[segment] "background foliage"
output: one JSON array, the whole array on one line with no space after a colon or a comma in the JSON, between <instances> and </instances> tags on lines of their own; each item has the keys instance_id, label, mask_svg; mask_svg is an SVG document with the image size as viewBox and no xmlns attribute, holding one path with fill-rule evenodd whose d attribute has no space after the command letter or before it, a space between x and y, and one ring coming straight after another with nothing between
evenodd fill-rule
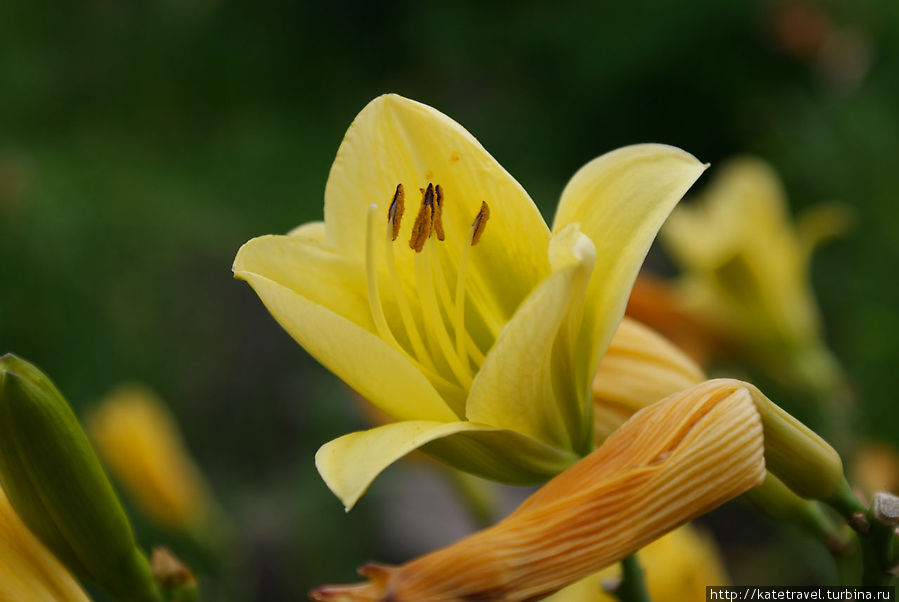
<instances>
[{"instance_id":1,"label":"background foliage","mask_svg":"<svg viewBox=\"0 0 899 602\"><path fill-rule=\"evenodd\" d=\"M315 583L352 579L352 568L367 559L398 560L422 548L387 549L379 508L389 504L397 479L380 482L348 517L315 474L311 457L320 443L365 423L344 389L280 330L248 287L230 278L231 260L243 241L321 217L322 193L332 157L351 118L374 96L391 90L435 106L467 127L524 186L549 216L566 179L588 159L623 144L653 140L678 145L714 165L735 154L754 153L770 161L782 175L795 210L825 199L851 204L858 218L853 233L821 250L812 268L831 342L859 391L858 428L877 438L897 441L896 363L899 328L899 202L899 4L887 0L838 3L720 0L546 3L381 3L347 0L324 2L209 0L89 0L79 3L9 0L0 4L0 348L40 364L82 413L120 381L144 381L167 398L236 529L238 554L217 576L219 599L283 600L299 597ZM138 519L142 542L178 541ZM188 548L184 555L203 568L203 554ZM746 560L745 546L730 556Z\"/></svg>"}]
</instances>

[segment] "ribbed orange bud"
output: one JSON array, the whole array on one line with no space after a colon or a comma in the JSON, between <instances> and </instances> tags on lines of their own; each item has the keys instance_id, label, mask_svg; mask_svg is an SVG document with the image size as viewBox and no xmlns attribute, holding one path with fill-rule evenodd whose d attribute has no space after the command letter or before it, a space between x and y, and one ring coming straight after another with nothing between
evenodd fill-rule
<instances>
[{"instance_id":1,"label":"ribbed orange bud","mask_svg":"<svg viewBox=\"0 0 899 602\"><path fill-rule=\"evenodd\" d=\"M682 351L653 330L630 318L623 318L601 362L593 382L594 416L594 434L598 445L637 411L670 395L684 390L705 380L702 369Z\"/></svg>"},{"instance_id":2,"label":"ribbed orange bud","mask_svg":"<svg viewBox=\"0 0 899 602\"><path fill-rule=\"evenodd\" d=\"M326 586L312 592L312 599L330 601L432 601L500 599L510 601L536 600L617 561L674 528L761 483L765 475L763 430L760 416L748 389L710 386L706 382L639 411L594 452L542 487L506 520L453 544L397 567L370 565L361 570L370 582L351 586Z\"/></svg>"}]
</instances>

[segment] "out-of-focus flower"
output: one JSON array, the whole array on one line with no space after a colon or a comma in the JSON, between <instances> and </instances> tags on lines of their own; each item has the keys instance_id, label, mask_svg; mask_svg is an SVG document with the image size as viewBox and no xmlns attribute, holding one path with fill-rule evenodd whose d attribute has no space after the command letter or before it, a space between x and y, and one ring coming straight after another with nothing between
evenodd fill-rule
<instances>
[{"instance_id":1,"label":"out-of-focus flower","mask_svg":"<svg viewBox=\"0 0 899 602\"><path fill-rule=\"evenodd\" d=\"M0 489L0 600L8 602L89 602L89 599L74 579L63 566L28 529L14 511L1 487Z\"/></svg>"},{"instance_id":2,"label":"out-of-focus flower","mask_svg":"<svg viewBox=\"0 0 899 602\"><path fill-rule=\"evenodd\" d=\"M348 586L325 586L311 593L316 600L389 600L396 602L419 600L502 599L512 601L538 599L612 564L674 528L761 483L765 475L763 420L748 388L731 386L731 382L709 381L639 411L595 451L543 486L505 520L458 542L397 567L370 565L361 571L371 582Z\"/></svg>"},{"instance_id":3,"label":"out-of-focus flower","mask_svg":"<svg viewBox=\"0 0 899 602\"><path fill-rule=\"evenodd\" d=\"M655 602L684 602L704 599L707 585L727 585L729 581L712 536L688 524L667 534L644 547L636 554L645 573L646 583L651 599ZM613 583L620 579L620 565L612 565L569 586L546 598L546 602L614 602L617 598L603 590L603 584Z\"/></svg>"},{"instance_id":4,"label":"out-of-focus flower","mask_svg":"<svg viewBox=\"0 0 899 602\"><path fill-rule=\"evenodd\" d=\"M894 446L881 442L866 442L857 451L853 460L851 473L853 485L859 488L869 496L877 492L882 491L899 494L899 452Z\"/></svg>"},{"instance_id":5,"label":"out-of-focus flower","mask_svg":"<svg viewBox=\"0 0 899 602\"><path fill-rule=\"evenodd\" d=\"M145 514L169 528L190 531L202 527L215 507L208 485L186 448L177 423L162 401L151 391L135 384L119 388L106 397L89 416L85 424L106 464L123 485Z\"/></svg>"},{"instance_id":6,"label":"out-of-focus flower","mask_svg":"<svg viewBox=\"0 0 899 602\"><path fill-rule=\"evenodd\" d=\"M724 335L770 374L786 382L809 384L816 387L831 388L838 370L821 339L819 317L808 276L808 266L812 251L821 240L832 236L844 229L849 219L846 209L835 206L823 206L806 213L795 228L789 221L784 193L774 172L764 163L750 158L731 161L721 172L698 202L680 207L673 212L662 231L662 238L683 273L678 293L682 307L694 317Z\"/></svg>"},{"instance_id":7,"label":"out-of-focus flower","mask_svg":"<svg viewBox=\"0 0 899 602\"><path fill-rule=\"evenodd\" d=\"M137 546L127 517L87 437L67 403L48 377L33 365L8 353L0 359L0 481L13 508L27 526L72 573L103 586L114 598L136 602L158 602L158 592L151 576L149 562Z\"/></svg>"},{"instance_id":8,"label":"out-of-focus flower","mask_svg":"<svg viewBox=\"0 0 899 602\"><path fill-rule=\"evenodd\" d=\"M716 357L727 351L732 344L724 333L717 331L709 321L693 315L687 311L676 289L670 281L643 270L638 276L633 286L626 310L627 316L657 331L702 367L708 367Z\"/></svg>"},{"instance_id":9,"label":"out-of-focus flower","mask_svg":"<svg viewBox=\"0 0 899 602\"><path fill-rule=\"evenodd\" d=\"M631 285L661 222L706 167L684 151L663 145L634 145L605 154L579 170L564 190L551 232L523 188L458 124L432 108L393 94L374 99L355 119L337 153L325 191L324 222L306 224L286 236L265 236L248 241L239 251L233 266L235 276L250 283L272 314L302 346L361 395L389 414L397 422L334 440L321 448L315 459L324 480L349 509L378 474L394 461L419 447L457 467L491 479L517 483L543 483L593 448L590 385L600 360L622 316ZM406 190L422 192L416 217L403 220Z\"/></svg>"}]
</instances>

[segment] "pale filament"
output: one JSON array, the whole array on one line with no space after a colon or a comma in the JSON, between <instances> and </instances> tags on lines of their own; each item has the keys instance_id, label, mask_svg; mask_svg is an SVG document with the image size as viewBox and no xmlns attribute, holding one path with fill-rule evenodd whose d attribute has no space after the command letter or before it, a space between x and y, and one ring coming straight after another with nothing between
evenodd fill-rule
<instances>
[{"instance_id":1,"label":"pale filament","mask_svg":"<svg viewBox=\"0 0 899 602\"><path fill-rule=\"evenodd\" d=\"M465 305L473 291L465 285L471 248L483 230L488 210L483 206L469 231L455 275L455 287L449 285L441 260L451 257L447 249L440 251L437 246L444 229L435 225L444 207L434 208L434 188L423 189L422 206L412 230L411 246L416 255L413 261L416 291L420 298L420 322L416 320L413 308L408 300L396 265L393 244L400 226L393 219L401 219L402 210L395 211L391 203L385 237L385 254L389 283L410 349L398 341L388 322L380 296L375 238L377 216L375 206L369 209L366 252L366 264L370 310L379 335L417 365L432 382L453 390L467 390L472 384L474 375L485 360L484 353L473 340L465 325ZM485 322L495 337L497 333L494 319Z\"/></svg>"},{"instance_id":2,"label":"pale filament","mask_svg":"<svg viewBox=\"0 0 899 602\"><path fill-rule=\"evenodd\" d=\"M366 277L370 311L377 330L380 337L393 347L399 351L433 382L452 388L453 384L448 382L436 371L426 350L419 339L418 343L421 347L421 354L417 348L414 356L409 353L397 340L390 328L383 310L379 287L376 248L376 233L379 214L377 205L371 204L369 208L367 218L366 245ZM414 325L407 303L401 313L405 310L408 315L409 321ZM402 296L402 291L394 291L398 299ZM388 231L388 241L390 241L390 231ZM405 324L407 316L402 316ZM414 347L414 337L410 335Z\"/></svg>"}]
</instances>

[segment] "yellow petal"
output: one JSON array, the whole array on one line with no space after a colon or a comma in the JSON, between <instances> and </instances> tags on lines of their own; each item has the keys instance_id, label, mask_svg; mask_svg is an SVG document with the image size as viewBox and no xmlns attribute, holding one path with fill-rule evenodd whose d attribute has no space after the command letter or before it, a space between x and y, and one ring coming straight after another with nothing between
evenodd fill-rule
<instances>
[{"instance_id":1,"label":"yellow petal","mask_svg":"<svg viewBox=\"0 0 899 602\"><path fill-rule=\"evenodd\" d=\"M571 378L571 350L555 350L560 330L569 325L565 320L574 300L582 299L596 252L590 239L573 228L556 235L552 245L552 262L556 269L522 304L501 333L473 382L466 407L466 416L471 421L512 429L553 446L568 449L575 447L573 438L581 432L571 433L581 422L581 408L567 406L582 399L582 392L559 391L560 382Z\"/></svg>"},{"instance_id":2,"label":"yellow petal","mask_svg":"<svg viewBox=\"0 0 899 602\"><path fill-rule=\"evenodd\" d=\"M74 579L59 562L27 528L11 507L2 489L0 489L0 600L19 601L37 600L51 602L90 602L88 598Z\"/></svg>"},{"instance_id":3,"label":"yellow petal","mask_svg":"<svg viewBox=\"0 0 899 602\"><path fill-rule=\"evenodd\" d=\"M773 238L782 238L787 224L786 200L783 189L776 175L770 167L761 161L749 158L740 158L727 162L702 195L702 201L679 206L665 225L663 236L678 260L693 269L712 269L730 260L734 254L747 245L757 247L763 254Z\"/></svg>"},{"instance_id":4,"label":"yellow petal","mask_svg":"<svg viewBox=\"0 0 899 602\"><path fill-rule=\"evenodd\" d=\"M818 205L807 209L800 214L797 221L797 234L806 264L810 259L813 251L821 244L833 238L844 235L852 226L854 219L854 214L849 206L835 203Z\"/></svg>"},{"instance_id":5,"label":"yellow petal","mask_svg":"<svg viewBox=\"0 0 899 602\"><path fill-rule=\"evenodd\" d=\"M564 189L552 229L556 233L571 222L579 222L583 232L591 238L596 246L596 262L588 292L590 303L585 314L585 342L580 351L590 359L586 364L594 370L602 353L611 339L624 310L631 287L653 239L673 207L707 167L691 155L677 148L658 144L644 144L621 148L598 157L579 170ZM589 370L589 379L594 371Z\"/></svg>"},{"instance_id":6,"label":"yellow petal","mask_svg":"<svg viewBox=\"0 0 899 602\"><path fill-rule=\"evenodd\" d=\"M471 290L484 290L502 318L510 316L519 302L549 271L546 253L550 234L541 215L525 191L462 126L431 107L393 94L375 98L358 115L347 132L332 166L326 187L324 212L328 240L341 254L361 260L365 252L366 213L369 204L377 204L386 218L389 204L397 184L403 183L409 197L410 213L402 223L397 244L410 238L417 195L413 192L431 182L441 185L445 196L443 218L446 234L445 248L458 262L464 245L468 244L468 231L484 200L490 207L490 221L474 252L469 274ZM414 274L412 250L397 248L396 259L401 277Z\"/></svg>"},{"instance_id":7,"label":"yellow petal","mask_svg":"<svg viewBox=\"0 0 899 602\"><path fill-rule=\"evenodd\" d=\"M312 302L326 307L333 312L367 330L374 332L365 285L365 274L363 266L340 256L331 249L325 239L325 228L323 222L314 222L295 229L288 235L268 235L251 239L240 248L233 264L234 276L241 277L242 272L248 272L261 276L297 293Z\"/></svg>"},{"instance_id":8,"label":"yellow petal","mask_svg":"<svg viewBox=\"0 0 899 602\"><path fill-rule=\"evenodd\" d=\"M352 277L349 267L312 237L296 233L289 236L265 236L251 240L240 249L234 263L234 275L250 284L275 318L309 353L361 395L395 418L401 420L456 420L456 416L422 373L403 355L372 332L373 326L361 319L363 314L370 316L367 303L357 287L365 282L364 276Z\"/></svg>"},{"instance_id":9,"label":"yellow petal","mask_svg":"<svg viewBox=\"0 0 899 602\"><path fill-rule=\"evenodd\" d=\"M316 465L321 476L331 490L344 504L347 510L351 509L377 476L392 463L409 453L424 446L429 446L424 450L457 467L490 478L527 484L540 482L561 471L576 459L573 455L556 451L513 431L462 421L444 423L431 421L403 421L342 436L322 446L316 454Z\"/></svg>"}]
</instances>

